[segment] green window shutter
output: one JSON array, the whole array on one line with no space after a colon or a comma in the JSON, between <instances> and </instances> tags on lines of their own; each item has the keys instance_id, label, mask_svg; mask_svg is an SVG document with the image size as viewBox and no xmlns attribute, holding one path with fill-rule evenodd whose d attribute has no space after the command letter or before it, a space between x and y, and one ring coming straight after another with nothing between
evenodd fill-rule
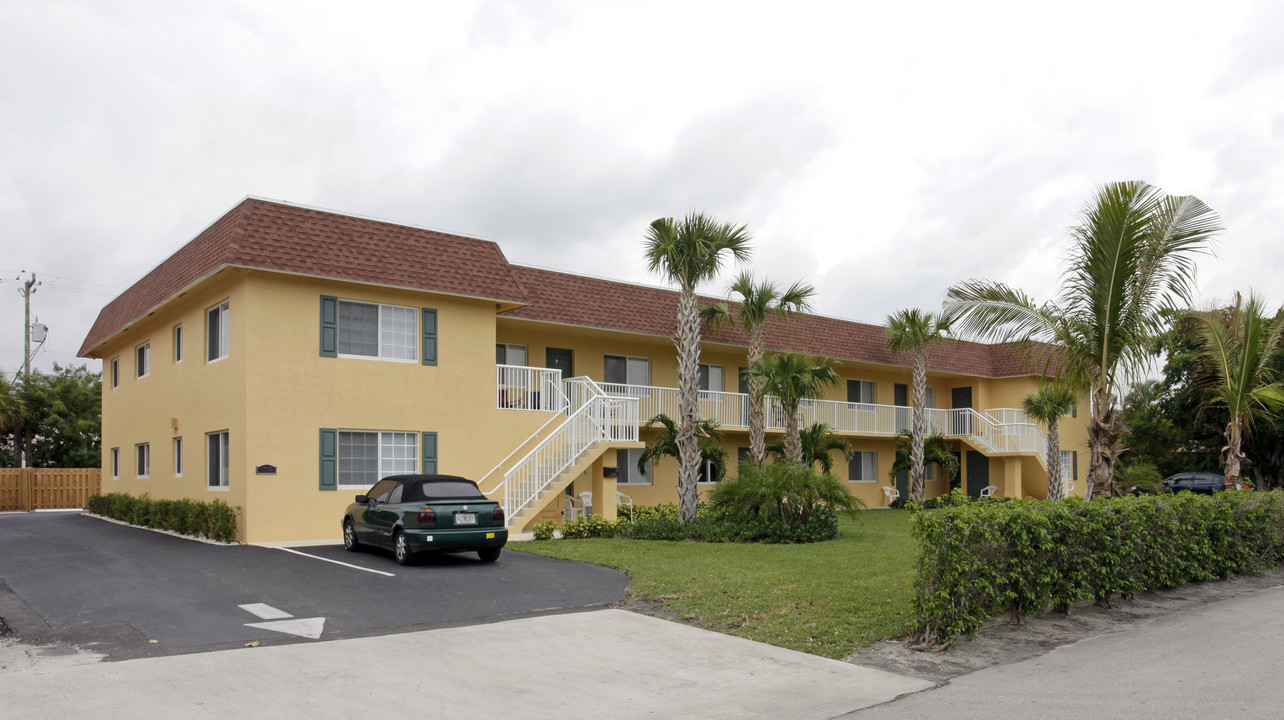
<instances>
[{"instance_id":1,"label":"green window shutter","mask_svg":"<svg viewBox=\"0 0 1284 720\"><path fill-rule=\"evenodd\" d=\"M436 474L438 470L438 455L437 432L423 432L421 445L422 449L422 472L425 474Z\"/></svg>"},{"instance_id":2,"label":"green window shutter","mask_svg":"<svg viewBox=\"0 0 1284 720\"><path fill-rule=\"evenodd\" d=\"M327 357L337 357L337 298L330 296L321 296L320 355Z\"/></svg>"},{"instance_id":3,"label":"green window shutter","mask_svg":"<svg viewBox=\"0 0 1284 720\"><path fill-rule=\"evenodd\" d=\"M437 365L438 356L437 351L437 309L422 308L422 365Z\"/></svg>"},{"instance_id":4,"label":"green window shutter","mask_svg":"<svg viewBox=\"0 0 1284 720\"><path fill-rule=\"evenodd\" d=\"M1072 451L1072 467L1071 480L1077 480L1078 470L1077 471L1078 461L1078 451Z\"/></svg>"},{"instance_id":5,"label":"green window shutter","mask_svg":"<svg viewBox=\"0 0 1284 720\"><path fill-rule=\"evenodd\" d=\"M337 490L337 429L320 429L320 466L319 489L325 491Z\"/></svg>"}]
</instances>

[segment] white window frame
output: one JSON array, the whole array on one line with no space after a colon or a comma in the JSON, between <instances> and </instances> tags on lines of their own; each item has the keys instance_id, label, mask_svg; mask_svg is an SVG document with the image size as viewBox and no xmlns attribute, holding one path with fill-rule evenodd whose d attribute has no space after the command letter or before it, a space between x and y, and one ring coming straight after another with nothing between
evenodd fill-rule
<instances>
[{"instance_id":1,"label":"white window frame","mask_svg":"<svg viewBox=\"0 0 1284 720\"><path fill-rule=\"evenodd\" d=\"M848 481L855 483L874 483L879 481L878 474L878 462L877 451L862 450L858 450L854 452L852 461L860 460L862 471L862 477L858 479L851 477L851 463L848 464ZM869 458L870 478L863 477L865 465L865 461L867 457Z\"/></svg>"},{"instance_id":2,"label":"white window frame","mask_svg":"<svg viewBox=\"0 0 1284 720\"><path fill-rule=\"evenodd\" d=\"M422 310L413 307L346 299L337 299L336 344L336 357L406 363L411 364L420 362L420 345L422 336L420 316ZM341 352L343 331L342 308L344 304L372 306L376 308L375 331L377 346L375 355ZM385 321L393 321L384 314L389 310L404 311L413 322L413 328L410 333L411 345L390 345L386 349L383 337L386 333L394 331L385 329ZM395 357L389 352L389 348L409 349L409 357Z\"/></svg>"},{"instance_id":3,"label":"white window frame","mask_svg":"<svg viewBox=\"0 0 1284 720\"><path fill-rule=\"evenodd\" d=\"M627 457L627 468L617 468L617 486L646 486L653 485L654 462L649 462L647 471L641 475L641 479L633 479L638 477L637 463L644 450L643 448L630 448L621 450Z\"/></svg>"},{"instance_id":4,"label":"white window frame","mask_svg":"<svg viewBox=\"0 0 1284 720\"><path fill-rule=\"evenodd\" d=\"M709 393L721 393L725 391L725 373L722 365L717 365L701 363L699 367L699 384L703 386L698 389L702 392L701 399L713 399L718 397Z\"/></svg>"},{"instance_id":5,"label":"white window frame","mask_svg":"<svg viewBox=\"0 0 1284 720\"><path fill-rule=\"evenodd\" d=\"M141 479L150 478L150 447L149 443L140 443L136 445L136 477Z\"/></svg>"},{"instance_id":6,"label":"white window frame","mask_svg":"<svg viewBox=\"0 0 1284 720\"><path fill-rule=\"evenodd\" d=\"M206 346L206 362L209 364L223 360L230 354L229 326L229 315L230 301L225 300L219 304L207 309L205 314L206 322L205 342ZM212 317L218 324L218 336L214 339L217 345L211 343L210 331Z\"/></svg>"},{"instance_id":7,"label":"white window frame","mask_svg":"<svg viewBox=\"0 0 1284 720\"><path fill-rule=\"evenodd\" d=\"M173 360L175 364L181 363L183 359L183 325L180 323L174 326L171 335L174 349L173 356Z\"/></svg>"},{"instance_id":8,"label":"white window frame","mask_svg":"<svg viewBox=\"0 0 1284 720\"><path fill-rule=\"evenodd\" d=\"M528 366L529 356L526 345L506 343L496 343L497 357L497 364L519 366ZM523 357L522 362L513 362L510 356L515 350L519 350ZM501 348L503 348L505 357L503 362L499 362L498 354Z\"/></svg>"},{"instance_id":9,"label":"white window frame","mask_svg":"<svg viewBox=\"0 0 1284 720\"><path fill-rule=\"evenodd\" d=\"M336 473L336 484L339 489L366 489L372 487L374 483L392 475L416 473L421 472L421 433L413 431L387 430L339 429L336 439L336 464L340 468ZM343 437L346 434L376 435L375 447L377 454L375 458L376 476L372 482L364 478L358 482L344 482L345 473L341 470L344 458L342 453L344 446ZM413 451L398 458L398 450L409 450Z\"/></svg>"},{"instance_id":10,"label":"white window frame","mask_svg":"<svg viewBox=\"0 0 1284 720\"><path fill-rule=\"evenodd\" d=\"M180 436L173 439L174 473L176 477L183 477L183 438Z\"/></svg>"},{"instance_id":11,"label":"white window frame","mask_svg":"<svg viewBox=\"0 0 1284 720\"><path fill-rule=\"evenodd\" d=\"M1070 450L1060 450L1060 456L1063 481L1073 481L1077 479L1074 476L1074 451Z\"/></svg>"},{"instance_id":12,"label":"white window frame","mask_svg":"<svg viewBox=\"0 0 1284 720\"><path fill-rule=\"evenodd\" d=\"M120 447L113 447L110 452L111 462L111 475L112 479L119 479L120 475Z\"/></svg>"},{"instance_id":13,"label":"white window frame","mask_svg":"<svg viewBox=\"0 0 1284 720\"><path fill-rule=\"evenodd\" d=\"M119 387L120 371L120 359L118 355L112 359L110 364L111 368L111 388L115 389Z\"/></svg>"},{"instance_id":14,"label":"white window frame","mask_svg":"<svg viewBox=\"0 0 1284 720\"><path fill-rule=\"evenodd\" d=\"M206 486L208 491L227 491L230 486L230 435L227 429L206 434L206 455L205 459L206 475ZM214 459L210 449L214 443L218 443L218 478L211 472Z\"/></svg>"},{"instance_id":15,"label":"white window frame","mask_svg":"<svg viewBox=\"0 0 1284 720\"><path fill-rule=\"evenodd\" d=\"M720 481L704 480L699 479L702 475L705 477L712 477L714 474L714 463L710 460L701 460L703 473L698 472L701 468L697 467L697 485L702 486L714 486L720 484Z\"/></svg>"},{"instance_id":16,"label":"white window frame","mask_svg":"<svg viewBox=\"0 0 1284 720\"><path fill-rule=\"evenodd\" d=\"M136 379L141 379L150 376L150 341L138 345L135 349Z\"/></svg>"}]
</instances>

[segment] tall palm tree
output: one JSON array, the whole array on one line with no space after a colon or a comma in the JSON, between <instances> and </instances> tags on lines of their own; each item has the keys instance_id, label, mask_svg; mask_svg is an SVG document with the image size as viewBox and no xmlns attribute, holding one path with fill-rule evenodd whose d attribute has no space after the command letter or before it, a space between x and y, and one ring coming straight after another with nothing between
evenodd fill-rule
<instances>
[{"instance_id":1,"label":"tall palm tree","mask_svg":"<svg viewBox=\"0 0 1284 720\"><path fill-rule=\"evenodd\" d=\"M1279 353L1284 342L1284 308L1279 309L1269 321L1263 317L1264 301L1251 293L1246 306L1237 293L1234 307L1229 312L1215 311L1191 313L1198 324L1203 345L1201 356L1208 370L1211 404L1225 407L1229 413L1225 433L1226 445L1223 449L1223 466L1228 485L1239 485L1247 459L1243 451L1244 437L1252 432L1254 418L1273 418L1284 405L1284 384L1275 379L1271 360Z\"/></svg>"},{"instance_id":2,"label":"tall palm tree","mask_svg":"<svg viewBox=\"0 0 1284 720\"><path fill-rule=\"evenodd\" d=\"M960 458L951 451L949 438L941 434L930 434L925 437L922 443L924 464L936 464L944 474L946 482L946 493L948 494L952 479L960 473L961 465ZM889 480L894 484L898 474L911 469L912 463L910 453L906 452L906 446L913 447L915 438L914 433L910 430L903 430L898 434L897 441L899 448L894 461L889 471ZM925 496L925 483L914 496L923 500Z\"/></svg>"},{"instance_id":3,"label":"tall palm tree","mask_svg":"<svg viewBox=\"0 0 1284 720\"><path fill-rule=\"evenodd\" d=\"M1062 466L1060 457L1059 424L1060 418L1071 411L1077 399L1073 389L1063 384L1053 383L1045 386L1023 398L1022 406L1028 418L1044 423L1048 429L1047 437L1046 460L1048 479L1047 499L1057 501L1063 500L1065 484L1062 475Z\"/></svg>"},{"instance_id":4,"label":"tall palm tree","mask_svg":"<svg viewBox=\"0 0 1284 720\"><path fill-rule=\"evenodd\" d=\"M743 271L731 285L730 290L741 298L734 317L750 336L747 358L748 366L761 359L765 353L764 327L769 318L787 319L811 311L810 299L815 293L815 287L800 281L781 291L776 284L768 280L757 281L749 271ZM749 414L750 455L755 463L760 465L765 461L767 450L765 435L764 408L760 402L750 402ZM724 304L704 308L704 317L716 325L732 320L732 314ZM758 397L759 380L748 377L749 398Z\"/></svg>"},{"instance_id":5,"label":"tall palm tree","mask_svg":"<svg viewBox=\"0 0 1284 720\"><path fill-rule=\"evenodd\" d=\"M637 466L639 473L647 475L646 466L664 457L671 457L680 462L677 440L679 427L675 420L661 412L646 422L647 429L657 424L662 428L657 434L652 443L645 448L639 458ZM711 464L712 474L710 480L716 482L721 481L726 472L727 458L726 449L720 444L725 435L715 422L706 419L700 421L698 434L701 462Z\"/></svg>"},{"instance_id":6,"label":"tall palm tree","mask_svg":"<svg viewBox=\"0 0 1284 720\"><path fill-rule=\"evenodd\" d=\"M845 460L850 461L853 456L853 452L850 441L834 434L831 427L824 423L815 423L800 431L800 441L802 448L802 461L811 466L819 465L821 473L831 473L833 468L832 451L840 451ZM766 450L769 455L778 460L786 457L786 442L784 438L779 438L766 445Z\"/></svg>"},{"instance_id":7,"label":"tall palm tree","mask_svg":"<svg viewBox=\"0 0 1284 720\"><path fill-rule=\"evenodd\" d=\"M1003 283L973 279L948 290L946 312L964 331L986 339L1017 342L1031 354L1041 354L1045 375L1060 376L1077 389L1091 392L1092 412L1088 427L1090 454L1087 494L1114 495L1113 475L1123 429L1116 415L1117 388L1148 362L1147 350L1152 338L1162 330L1161 310L1188 306L1194 278L1196 254L1208 252L1221 227L1216 213L1196 198L1171 196L1141 181L1106 184L1085 208L1078 223L1071 231L1073 242L1065 262L1062 285L1055 300L1039 304L1023 292Z\"/></svg>"},{"instance_id":8,"label":"tall palm tree","mask_svg":"<svg viewBox=\"0 0 1284 720\"><path fill-rule=\"evenodd\" d=\"M786 428L785 457L801 463L803 455L798 418L798 408L803 400L815 398L822 393L825 387L839 383L840 379L835 369L837 361L831 358L815 359L806 353L781 353L768 355L746 368L749 378L757 378L761 384L755 402L763 402L768 395L777 397L785 416Z\"/></svg>"},{"instance_id":9,"label":"tall palm tree","mask_svg":"<svg viewBox=\"0 0 1284 720\"><path fill-rule=\"evenodd\" d=\"M696 294L697 285L716 276L727 254L738 261L748 260L751 235L746 227L718 223L700 213L691 213L680 221L661 217L650 224L646 238L646 256L649 269L680 285L675 338L678 360L679 409L677 444L679 451L679 520L687 523L695 519L698 497L697 488L700 453L697 440L698 414L698 371L701 335L701 316Z\"/></svg>"},{"instance_id":10,"label":"tall palm tree","mask_svg":"<svg viewBox=\"0 0 1284 720\"><path fill-rule=\"evenodd\" d=\"M927 436L926 395L928 362L927 351L930 346L945 340L951 330L951 322L949 318L925 312L913 308L901 310L887 317L887 340L889 349L897 353L913 353L912 388L912 442L910 456L911 493L920 500L924 498L925 491L924 468L924 440Z\"/></svg>"}]
</instances>

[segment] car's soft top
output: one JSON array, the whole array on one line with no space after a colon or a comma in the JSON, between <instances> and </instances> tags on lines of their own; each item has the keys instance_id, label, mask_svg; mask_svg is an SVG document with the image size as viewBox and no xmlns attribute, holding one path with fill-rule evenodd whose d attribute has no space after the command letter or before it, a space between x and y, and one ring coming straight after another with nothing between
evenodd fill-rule
<instances>
[{"instance_id":1,"label":"car's soft top","mask_svg":"<svg viewBox=\"0 0 1284 720\"><path fill-rule=\"evenodd\" d=\"M458 476L435 474L410 474L387 477L383 479L401 482L404 486L402 502L420 502L450 499L486 500L485 496L474 481Z\"/></svg>"}]
</instances>

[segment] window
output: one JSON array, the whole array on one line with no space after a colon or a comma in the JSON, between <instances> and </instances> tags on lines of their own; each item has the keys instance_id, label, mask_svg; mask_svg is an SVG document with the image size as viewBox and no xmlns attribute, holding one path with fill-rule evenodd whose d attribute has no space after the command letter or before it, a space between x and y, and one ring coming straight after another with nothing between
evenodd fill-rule
<instances>
[{"instance_id":1,"label":"window","mask_svg":"<svg viewBox=\"0 0 1284 720\"><path fill-rule=\"evenodd\" d=\"M173 357L175 363L182 363L183 339L182 325L179 324L173 327L173 343L174 353Z\"/></svg>"},{"instance_id":2,"label":"window","mask_svg":"<svg viewBox=\"0 0 1284 720\"><path fill-rule=\"evenodd\" d=\"M337 332L338 342L337 351L340 356L354 356L413 362L418 356L419 310L415 308L339 300Z\"/></svg>"},{"instance_id":3,"label":"window","mask_svg":"<svg viewBox=\"0 0 1284 720\"><path fill-rule=\"evenodd\" d=\"M878 481L877 472L877 453L873 451L856 451L849 463L849 482L874 482Z\"/></svg>"},{"instance_id":4,"label":"window","mask_svg":"<svg viewBox=\"0 0 1284 720\"><path fill-rule=\"evenodd\" d=\"M113 447L110 452L111 466L111 476L114 480L119 478L120 459L119 447Z\"/></svg>"},{"instance_id":5,"label":"window","mask_svg":"<svg viewBox=\"0 0 1284 720\"><path fill-rule=\"evenodd\" d=\"M617 464L618 470L617 485L648 485L652 484L651 476L653 468L653 463L647 463L645 472L639 472L638 463L644 450L640 448L617 450Z\"/></svg>"},{"instance_id":6,"label":"window","mask_svg":"<svg viewBox=\"0 0 1284 720\"><path fill-rule=\"evenodd\" d=\"M113 389L118 387L120 375L119 368L119 357L111 359L111 386Z\"/></svg>"},{"instance_id":7,"label":"window","mask_svg":"<svg viewBox=\"0 0 1284 720\"><path fill-rule=\"evenodd\" d=\"M394 475L419 472L418 434L413 432L338 431L338 485L342 488L367 488L382 478Z\"/></svg>"},{"instance_id":8,"label":"window","mask_svg":"<svg viewBox=\"0 0 1284 720\"><path fill-rule=\"evenodd\" d=\"M645 358L604 355L604 379L605 383L650 386L649 359Z\"/></svg>"},{"instance_id":9,"label":"window","mask_svg":"<svg viewBox=\"0 0 1284 720\"><path fill-rule=\"evenodd\" d=\"M146 377L150 371L150 343L144 343L136 348L136 377L141 378Z\"/></svg>"},{"instance_id":10,"label":"window","mask_svg":"<svg viewBox=\"0 0 1284 720\"><path fill-rule=\"evenodd\" d=\"M864 403L873 404L876 402L875 383L871 381L855 380L848 380L848 403Z\"/></svg>"},{"instance_id":11,"label":"window","mask_svg":"<svg viewBox=\"0 0 1284 720\"><path fill-rule=\"evenodd\" d=\"M149 444L145 443L136 445L136 477L143 478L149 477L150 463L150 451Z\"/></svg>"},{"instance_id":12,"label":"window","mask_svg":"<svg viewBox=\"0 0 1284 720\"><path fill-rule=\"evenodd\" d=\"M182 437L174 437L173 442L174 468L174 473L177 478L183 476L183 441Z\"/></svg>"},{"instance_id":13,"label":"window","mask_svg":"<svg viewBox=\"0 0 1284 720\"><path fill-rule=\"evenodd\" d=\"M527 353L526 346L520 345L496 343L496 363L502 365L527 366Z\"/></svg>"},{"instance_id":14,"label":"window","mask_svg":"<svg viewBox=\"0 0 1284 720\"><path fill-rule=\"evenodd\" d=\"M715 475L715 466L713 462L709 460L704 460L698 467L698 477L697 482L700 484L713 484L719 482Z\"/></svg>"},{"instance_id":15,"label":"window","mask_svg":"<svg viewBox=\"0 0 1284 720\"><path fill-rule=\"evenodd\" d=\"M1074 451L1064 451L1060 451L1062 479L1071 481L1075 480Z\"/></svg>"},{"instance_id":16,"label":"window","mask_svg":"<svg viewBox=\"0 0 1284 720\"><path fill-rule=\"evenodd\" d=\"M698 369L699 375L699 390L706 392L724 392L723 371L723 366L700 364ZM713 399L712 395L701 395L701 399Z\"/></svg>"},{"instance_id":17,"label":"window","mask_svg":"<svg viewBox=\"0 0 1284 720\"><path fill-rule=\"evenodd\" d=\"M207 362L214 362L226 357L229 351L229 335L228 320L229 304L225 302L208 310L206 327L207 333Z\"/></svg>"},{"instance_id":18,"label":"window","mask_svg":"<svg viewBox=\"0 0 1284 720\"><path fill-rule=\"evenodd\" d=\"M229 431L214 432L207 435L207 484L210 489L226 489L229 485Z\"/></svg>"}]
</instances>

